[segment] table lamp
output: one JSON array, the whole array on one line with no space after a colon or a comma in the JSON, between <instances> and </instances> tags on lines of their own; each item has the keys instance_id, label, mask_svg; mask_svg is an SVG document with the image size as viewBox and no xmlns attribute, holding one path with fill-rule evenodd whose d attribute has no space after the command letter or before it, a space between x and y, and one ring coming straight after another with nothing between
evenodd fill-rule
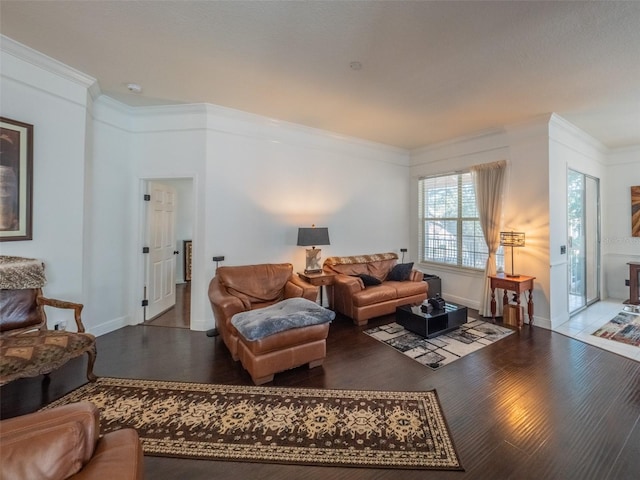
<instances>
[{"instance_id":1,"label":"table lamp","mask_svg":"<svg viewBox=\"0 0 640 480\"><path fill-rule=\"evenodd\" d=\"M519 277L520 275L514 273L513 247L525 247L525 232L512 232L500 232L500 245L505 246L511 247L511 264L512 270L511 274L507 274L507 277Z\"/></svg>"},{"instance_id":2,"label":"table lamp","mask_svg":"<svg viewBox=\"0 0 640 480\"><path fill-rule=\"evenodd\" d=\"M311 228L299 228L297 246L311 246L311 249L306 249L306 265L304 273L306 274L313 273L319 273L323 270L320 265L321 253L321 249L316 248L317 245L330 245L329 236L327 227L316 227L313 224Z\"/></svg>"}]
</instances>

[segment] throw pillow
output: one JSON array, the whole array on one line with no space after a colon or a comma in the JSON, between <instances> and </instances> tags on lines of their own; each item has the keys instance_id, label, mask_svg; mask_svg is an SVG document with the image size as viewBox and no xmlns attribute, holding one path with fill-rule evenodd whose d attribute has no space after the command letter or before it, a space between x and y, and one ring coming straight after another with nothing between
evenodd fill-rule
<instances>
[{"instance_id":1,"label":"throw pillow","mask_svg":"<svg viewBox=\"0 0 640 480\"><path fill-rule=\"evenodd\" d=\"M409 262L411 263L397 264L392 269L389 273L386 280L393 281L404 281L408 280L413 267L413 262Z\"/></svg>"},{"instance_id":2,"label":"throw pillow","mask_svg":"<svg viewBox=\"0 0 640 480\"><path fill-rule=\"evenodd\" d=\"M376 285L380 285L381 281L374 277L366 274L357 274L359 275L354 275L352 276L358 277L362 280L365 287L370 286Z\"/></svg>"}]
</instances>

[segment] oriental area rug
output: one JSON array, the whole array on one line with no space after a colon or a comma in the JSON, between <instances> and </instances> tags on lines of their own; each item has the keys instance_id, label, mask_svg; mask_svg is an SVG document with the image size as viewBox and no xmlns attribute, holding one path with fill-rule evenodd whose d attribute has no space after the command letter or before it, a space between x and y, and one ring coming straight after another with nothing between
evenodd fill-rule
<instances>
[{"instance_id":1,"label":"oriental area rug","mask_svg":"<svg viewBox=\"0 0 640 480\"><path fill-rule=\"evenodd\" d=\"M442 335L428 339L407 330L396 322L365 330L364 333L392 347L401 353L434 370L438 369L462 357L487 346L513 333L514 330L481 320L476 320L469 318L467 322L457 329Z\"/></svg>"},{"instance_id":2,"label":"oriental area rug","mask_svg":"<svg viewBox=\"0 0 640 480\"><path fill-rule=\"evenodd\" d=\"M146 455L201 459L350 467L463 470L461 466L435 391L415 392L362 391L225 385L122 379L102 377L94 383L86 384L44 408L80 401L90 401L100 409L102 434L130 426L138 431Z\"/></svg>"},{"instance_id":3,"label":"oriental area rug","mask_svg":"<svg viewBox=\"0 0 640 480\"><path fill-rule=\"evenodd\" d=\"M622 311L591 335L635 346L640 346L640 314L629 312L631 311Z\"/></svg>"}]
</instances>

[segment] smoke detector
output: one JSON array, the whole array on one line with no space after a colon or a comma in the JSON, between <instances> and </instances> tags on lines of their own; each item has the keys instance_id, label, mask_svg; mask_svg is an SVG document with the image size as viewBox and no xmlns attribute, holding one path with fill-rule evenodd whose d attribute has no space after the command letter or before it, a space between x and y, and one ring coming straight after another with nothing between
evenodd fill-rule
<instances>
[{"instance_id":1,"label":"smoke detector","mask_svg":"<svg viewBox=\"0 0 640 480\"><path fill-rule=\"evenodd\" d=\"M129 91L133 93L138 94L142 93L142 86L136 83L129 83L125 85Z\"/></svg>"}]
</instances>

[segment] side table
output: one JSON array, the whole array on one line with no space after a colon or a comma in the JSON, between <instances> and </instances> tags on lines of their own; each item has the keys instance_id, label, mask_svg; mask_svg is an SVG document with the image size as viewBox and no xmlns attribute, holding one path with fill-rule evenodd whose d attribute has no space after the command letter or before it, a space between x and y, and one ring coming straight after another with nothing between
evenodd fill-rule
<instances>
[{"instance_id":1,"label":"side table","mask_svg":"<svg viewBox=\"0 0 640 480\"><path fill-rule=\"evenodd\" d=\"M307 274L298 272L298 276L303 280L315 286L318 286L320 291L320 300L319 304L323 307L323 286L332 285L336 274L323 272L317 273L311 273Z\"/></svg>"},{"instance_id":2,"label":"side table","mask_svg":"<svg viewBox=\"0 0 640 480\"><path fill-rule=\"evenodd\" d=\"M492 318L495 319L496 308L495 291L496 288L504 289L503 300L503 305L508 305L508 299L507 291L514 291L518 309L519 311L521 302L520 296L523 292L528 291L528 309L529 325L533 326L534 305L532 297L533 288L535 277L521 275L514 277L509 277L504 274L498 275L490 275L491 301L491 308ZM522 317L519 322L518 328L522 328L523 320Z\"/></svg>"}]
</instances>

